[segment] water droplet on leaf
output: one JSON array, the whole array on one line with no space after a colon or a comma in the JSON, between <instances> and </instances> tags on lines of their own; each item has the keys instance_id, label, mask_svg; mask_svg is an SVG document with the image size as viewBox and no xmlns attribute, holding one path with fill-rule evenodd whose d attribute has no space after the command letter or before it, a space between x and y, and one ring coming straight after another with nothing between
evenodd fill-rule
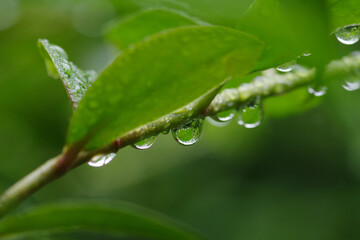
<instances>
[{"instance_id":1,"label":"water droplet on leaf","mask_svg":"<svg viewBox=\"0 0 360 240\"><path fill-rule=\"evenodd\" d=\"M317 97L319 97L325 95L327 91L327 87L325 86L309 86L308 88L308 92L313 95Z\"/></svg>"},{"instance_id":2,"label":"water droplet on leaf","mask_svg":"<svg viewBox=\"0 0 360 240\"><path fill-rule=\"evenodd\" d=\"M111 154L103 155L97 155L92 158L88 163L89 166L94 167L101 167L109 163L115 158L116 154L114 153L109 153Z\"/></svg>"},{"instance_id":3,"label":"water droplet on leaf","mask_svg":"<svg viewBox=\"0 0 360 240\"><path fill-rule=\"evenodd\" d=\"M201 133L203 125L203 119L199 118L187 123L180 127L172 129L172 134L176 141L177 141L181 144L186 146L191 145L195 143L199 140Z\"/></svg>"},{"instance_id":4,"label":"water droplet on leaf","mask_svg":"<svg viewBox=\"0 0 360 240\"><path fill-rule=\"evenodd\" d=\"M295 67L297 63L297 62L298 61L294 60L277 67L278 72L279 71L282 72L288 72L292 71Z\"/></svg>"},{"instance_id":5,"label":"water droplet on leaf","mask_svg":"<svg viewBox=\"0 0 360 240\"><path fill-rule=\"evenodd\" d=\"M137 144L132 145L133 147L140 150L144 150L149 148L153 145L157 138L157 136L151 136L151 137L144 139L143 140L136 143Z\"/></svg>"},{"instance_id":6,"label":"water droplet on leaf","mask_svg":"<svg viewBox=\"0 0 360 240\"><path fill-rule=\"evenodd\" d=\"M357 43L359 40L360 35L360 31L358 26L349 26L351 27L342 28L338 30L335 34L335 35L339 42L340 42L346 45L351 45Z\"/></svg>"},{"instance_id":7,"label":"water droplet on leaf","mask_svg":"<svg viewBox=\"0 0 360 240\"><path fill-rule=\"evenodd\" d=\"M244 107L240 109L239 115L238 124L242 125L247 128L254 128L258 126L262 123L264 114L263 111L263 106L262 101L260 96L259 96L254 99L254 100Z\"/></svg>"}]
</instances>

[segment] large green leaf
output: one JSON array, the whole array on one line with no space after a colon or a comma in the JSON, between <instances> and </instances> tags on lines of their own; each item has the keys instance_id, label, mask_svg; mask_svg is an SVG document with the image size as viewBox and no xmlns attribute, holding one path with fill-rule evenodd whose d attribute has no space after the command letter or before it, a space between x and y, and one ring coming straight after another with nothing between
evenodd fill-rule
<instances>
[{"instance_id":1,"label":"large green leaf","mask_svg":"<svg viewBox=\"0 0 360 240\"><path fill-rule=\"evenodd\" d=\"M200 22L192 19L185 15L178 12L160 9L156 9L154 10L148 10L140 13L125 20L122 20L113 24L112 25L106 35L107 39L116 45L121 49L125 49L129 47L129 45L133 44L143 39L148 36L152 35L161 31L182 26L186 26L204 24Z\"/></svg>"},{"instance_id":2,"label":"large green leaf","mask_svg":"<svg viewBox=\"0 0 360 240\"><path fill-rule=\"evenodd\" d=\"M200 240L204 238L192 229L182 224L157 213L129 204L109 204L70 203L66 204L60 204L47 206L16 215L10 216L0 222L0 239L5 239L19 236L24 237L40 233L52 234L79 231L83 230L108 234L123 236L139 237L147 239L166 240Z\"/></svg>"},{"instance_id":3,"label":"large green leaf","mask_svg":"<svg viewBox=\"0 0 360 240\"><path fill-rule=\"evenodd\" d=\"M265 49L261 57L254 70L261 70L278 66L282 64L295 59L302 54L306 52L312 52L313 54L310 59L314 65L320 65L327 62L332 58L331 54L333 53L328 19L327 7L327 3L323 0L256 0L251 7L246 13L238 26L238 28L256 36L266 44Z\"/></svg>"},{"instance_id":4,"label":"large green leaf","mask_svg":"<svg viewBox=\"0 0 360 240\"><path fill-rule=\"evenodd\" d=\"M358 0L328 0L330 8L331 22L331 30L334 31L339 28L351 25L356 25L360 24L360 1Z\"/></svg>"},{"instance_id":5,"label":"large green leaf","mask_svg":"<svg viewBox=\"0 0 360 240\"><path fill-rule=\"evenodd\" d=\"M100 75L85 95L73 117L70 126L67 139L68 146L79 142L87 142L87 149L99 148L111 142L129 132L173 112L197 99L212 90L221 86L228 77L245 75L253 68L262 50L262 44L259 40L243 32L223 27L195 27L180 28L157 35L146 41L136 44L134 48L129 49L120 56L106 69Z\"/></svg>"},{"instance_id":6,"label":"large green leaf","mask_svg":"<svg viewBox=\"0 0 360 240\"><path fill-rule=\"evenodd\" d=\"M68 57L66 53L63 49L56 45L50 44L47 40L39 39L38 46L41 52L45 62L49 75L55 78L60 78L68 94L70 101L75 109L87 90L91 85L95 79L96 75L95 71L83 71L74 64L72 62L68 61Z\"/></svg>"}]
</instances>

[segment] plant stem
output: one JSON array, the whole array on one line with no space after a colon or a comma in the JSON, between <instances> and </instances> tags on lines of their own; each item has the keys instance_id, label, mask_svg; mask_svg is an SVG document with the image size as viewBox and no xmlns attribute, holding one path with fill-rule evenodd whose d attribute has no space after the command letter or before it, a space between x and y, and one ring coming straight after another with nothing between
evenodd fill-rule
<instances>
[{"instance_id":1,"label":"plant stem","mask_svg":"<svg viewBox=\"0 0 360 240\"><path fill-rule=\"evenodd\" d=\"M237 88L227 89L217 95L209 106L203 106L201 99L183 108L156 121L139 128L127 134L116 141L103 148L90 152L79 152L82 145L69 149L62 154L49 160L22 179L16 183L1 195L0 200L0 218L4 217L7 213L44 186L63 175L72 169L92 159L95 155L116 152L121 148L137 142L147 137L157 135L166 130L176 127L193 118L210 116L225 110L237 107L247 103L251 99L260 95L264 98L285 93L311 83L315 77L315 70L300 69L290 73L284 74L279 74L274 70L270 70L263 72L261 76L257 77L250 83L243 84ZM356 73L360 68L360 55L352 55L330 63L325 71L324 78L328 79L347 76Z\"/></svg>"}]
</instances>

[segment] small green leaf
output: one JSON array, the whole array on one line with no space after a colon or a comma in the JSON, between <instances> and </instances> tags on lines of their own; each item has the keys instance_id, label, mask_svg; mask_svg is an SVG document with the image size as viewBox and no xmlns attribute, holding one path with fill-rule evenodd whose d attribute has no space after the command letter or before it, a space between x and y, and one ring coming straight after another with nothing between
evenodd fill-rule
<instances>
[{"instance_id":1,"label":"small green leaf","mask_svg":"<svg viewBox=\"0 0 360 240\"><path fill-rule=\"evenodd\" d=\"M49 43L48 40L40 39L38 41L38 46L41 52L45 62L48 72L50 76L56 79L60 77L67 92L70 100L75 109L84 95L86 91L91 85L97 76L96 75L95 71L83 71L73 64L72 62L68 61L68 56L64 50L58 46Z\"/></svg>"},{"instance_id":2,"label":"small green leaf","mask_svg":"<svg viewBox=\"0 0 360 240\"><path fill-rule=\"evenodd\" d=\"M328 0L330 8L331 24L332 31L335 31L336 29L351 25L359 25L360 23L360 1L358 0Z\"/></svg>"},{"instance_id":3,"label":"small green leaf","mask_svg":"<svg viewBox=\"0 0 360 240\"><path fill-rule=\"evenodd\" d=\"M10 216L0 222L0 239L12 238L21 236L22 238L36 234L41 233L51 234L73 232L83 230L121 236L139 237L141 238L159 240L200 240L204 238L189 227L152 211L129 204L110 204L76 203L61 204L45 206L23 213L16 215Z\"/></svg>"},{"instance_id":4,"label":"small green leaf","mask_svg":"<svg viewBox=\"0 0 360 240\"><path fill-rule=\"evenodd\" d=\"M212 90L221 86L228 77L242 76L250 72L262 50L262 43L255 38L245 33L225 27L202 27L196 26L179 28L157 35L146 41L138 43L135 47L127 50L121 55L106 69L100 75L88 91L74 115L71 122L66 143L70 145L80 142L88 142L86 149L92 149L104 146L135 129L154 121L187 105Z\"/></svg>"},{"instance_id":5,"label":"small green leaf","mask_svg":"<svg viewBox=\"0 0 360 240\"><path fill-rule=\"evenodd\" d=\"M121 49L125 49L129 47L129 45L133 44L145 38L146 37L165 30L169 29L183 26L198 25L202 25L204 24L189 17L179 12L157 9L159 10L148 10L140 13L126 20L123 20L112 25L106 36L107 39L116 45Z\"/></svg>"}]
</instances>

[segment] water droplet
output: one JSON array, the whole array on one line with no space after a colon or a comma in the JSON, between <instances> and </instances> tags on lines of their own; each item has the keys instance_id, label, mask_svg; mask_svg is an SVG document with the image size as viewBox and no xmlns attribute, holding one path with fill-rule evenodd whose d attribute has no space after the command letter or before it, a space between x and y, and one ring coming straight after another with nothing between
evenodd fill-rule
<instances>
[{"instance_id":1,"label":"water droplet","mask_svg":"<svg viewBox=\"0 0 360 240\"><path fill-rule=\"evenodd\" d=\"M342 28L338 30L335 34L335 35L339 42L340 42L346 45L351 45L356 43L359 41L360 31L358 26L349 26L351 27Z\"/></svg>"},{"instance_id":2,"label":"water droplet","mask_svg":"<svg viewBox=\"0 0 360 240\"><path fill-rule=\"evenodd\" d=\"M349 79L345 81L344 82L342 85L343 88L348 91L354 91L360 89L360 80L356 79L358 78L352 78L354 79Z\"/></svg>"},{"instance_id":3,"label":"water droplet","mask_svg":"<svg viewBox=\"0 0 360 240\"><path fill-rule=\"evenodd\" d=\"M254 128L258 126L262 123L263 117L263 106L262 101L260 96L259 96L246 106L240 109L239 115L238 124L242 125L247 128Z\"/></svg>"},{"instance_id":4,"label":"water droplet","mask_svg":"<svg viewBox=\"0 0 360 240\"><path fill-rule=\"evenodd\" d=\"M313 54L309 52L305 52L307 53L303 53L302 56L307 57L307 56L311 56Z\"/></svg>"},{"instance_id":5,"label":"water droplet","mask_svg":"<svg viewBox=\"0 0 360 240\"><path fill-rule=\"evenodd\" d=\"M283 72L288 72L292 71L295 67L297 62L298 61L294 60L277 67L277 69L278 71Z\"/></svg>"},{"instance_id":6,"label":"water droplet","mask_svg":"<svg viewBox=\"0 0 360 240\"><path fill-rule=\"evenodd\" d=\"M308 92L313 95L317 97L319 97L325 95L327 91L327 87L325 86L309 86L308 88Z\"/></svg>"},{"instance_id":7,"label":"water droplet","mask_svg":"<svg viewBox=\"0 0 360 240\"><path fill-rule=\"evenodd\" d=\"M167 135L169 133L170 129L168 129L164 131L163 130L162 134Z\"/></svg>"},{"instance_id":8,"label":"water droplet","mask_svg":"<svg viewBox=\"0 0 360 240\"><path fill-rule=\"evenodd\" d=\"M235 116L236 110L234 109L228 109L230 110L226 110L219 113L214 116L213 117L214 120L221 122L226 122L231 120Z\"/></svg>"},{"instance_id":9,"label":"water droplet","mask_svg":"<svg viewBox=\"0 0 360 240\"><path fill-rule=\"evenodd\" d=\"M196 119L192 121L187 123L180 127L172 129L172 134L176 141L177 141L181 144L186 146L191 145L195 143L199 140L201 133L203 125L203 119Z\"/></svg>"},{"instance_id":10,"label":"water droplet","mask_svg":"<svg viewBox=\"0 0 360 240\"><path fill-rule=\"evenodd\" d=\"M135 148L140 150L144 150L149 148L153 145L157 138L157 136L151 136L151 137L144 139L142 141L135 143L137 144L131 145Z\"/></svg>"},{"instance_id":11,"label":"water droplet","mask_svg":"<svg viewBox=\"0 0 360 240\"><path fill-rule=\"evenodd\" d=\"M109 163L115 158L116 154L114 153L109 153L111 154L103 155L97 155L92 158L88 163L89 166L94 167L101 167Z\"/></svg>"}]
</instances>

